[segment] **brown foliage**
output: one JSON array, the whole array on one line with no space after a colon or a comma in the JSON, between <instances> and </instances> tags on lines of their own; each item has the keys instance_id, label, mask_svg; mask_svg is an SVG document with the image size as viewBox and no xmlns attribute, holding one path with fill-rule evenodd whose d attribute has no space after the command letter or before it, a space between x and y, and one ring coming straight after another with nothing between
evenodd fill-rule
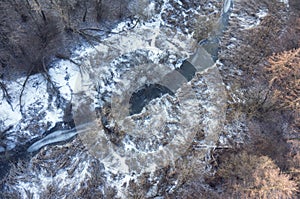
<instances>
[{"instance_id":1,"label":"brown foliage","mask_svg":"<svg viewBox=\"0 0 300 199\"><path fill-rule=\"evenodd\" d=\"M277 102L277 106L284 109L292 111L294 115L294 120L295 121L291 122L293 126L294 132L299 132L300 128L300 122L299 124L300 118L300 48L297 49L283 52L284 53L277 54L269 57L269 64L265 70L267 74L266 75L269 80L269 86L272 91L273 100Z\"/></svg>"},{"instance_id":2,"label":"brown foliage","mask_svg":"<svg viewBox=\"0 0 300 199\"><path fill-rule=\"evenodd\" d=\"M298 189L299 191L300 189L300 139L293 139L288 141L289 145L290 143L290 151L289 158L290 156L288 163L289 161L290 166L289 173L292 177L295 182L297 183ZM298 196L300 196L300 190L298 193Z\"/></svg>"},{"instance_id":3,"label":"brown foliage","mask_svg":"<svg viewBox=\"0 0 300 199\"><path fill-rule=\"evenodd\" d=\"M254 120L249 122L248 126L249 130L248 135L250 139L247 143L245 147L247 151L260 156L267 156L271 158L276 164L278 166L283 170L288 170L289 166L287 162L289 158L289 146L280 128L281 127L280 122L281 117L273 113L274 116L277 117L275 121L270 121L264 120L260 122ZM272 118L269 114L268 118ZM277 126L276 124L277 121Z\"/></svg>"},{"instance_id":4,"label":"brown foliage","mask_svg":"<svg viewBox=\"0 0 300 199\"><path fill-rule=\"evenodd\" d=\"M269 14L262 18L259 25L244 31L238 25L233 18L230 22L229 31L225 33L224 46L220 54L223 64L222 69L226 70L225 77L231 87L229 91L232 98L229 108L233 116L245 114L249 132L244 136L244 140L250 142L244 143L244 147L255 156L245 152L234 155L230 155L226 158L220 158L221 168L216 174L225 182L220 184L225 186L227 194L226 198L292 198L292 193L285 192L286 188L278 188L281 193L272 190L276 185L283 186L285 181L296 194L295 183L289 181L290 176L296 182L300 175L293 173L300 170L292 168L299 168L299 154L295 152L300 150L295 144L291 148L285 134L289 132L293 122L294 134L293 141L298 143L299 139L300 121L299 102L299 75L300 71L299 48L300 23L298 11L286 11L278 1L251 1L239 1L235 2L236 9L239 5L241 8L234 12L245 13L249 15L257 13L258 7L267 9ZM293 170L289 176L281 174L277 166L287 171ZM293 1L293 8L300 1ZM230 40L234 36L238 42ZM268 69L264 67L269 60ZM250 124L256 124L252 130ZM233 68L242 71L237 73ZM226 48L233 43L232 48ZM265 161L267 167L262 166ZM226 117L230 120L234 117ZM273 55L280 52L284 53Z\"/></svg>"},{"instance_id":5,"label":"brown foliage","mask_svg":"<svg viewBox=\"0 0 300 199\"><path fill-rule=\"evenodd\" d=\"M296 183L290 180L288 175L280 173L279 168L275 165L271 159L266 156L258 156L249 154L246 152L241 152L237 154L232 154L222 160L220 167L217 172L218 177L223 180L223 185L226 189L225 191L228 197L237 198L291 198L297 190Z\"/></svg>"},{"instance_id":6,"label":"brown foliage","mask_svg":"<svg viewBox=\"0 0 300 199\"><path fill-rule=\"evenodd\" d=\"M268 60L270 64L266 69L268 73L268 77L270 78L269 84L274 90L274 97L280 102L281 106L292 109L300 110L300 48L294 50L286 51L282 53L275 55L271 56Z\"/></svg>"}]
</instances>

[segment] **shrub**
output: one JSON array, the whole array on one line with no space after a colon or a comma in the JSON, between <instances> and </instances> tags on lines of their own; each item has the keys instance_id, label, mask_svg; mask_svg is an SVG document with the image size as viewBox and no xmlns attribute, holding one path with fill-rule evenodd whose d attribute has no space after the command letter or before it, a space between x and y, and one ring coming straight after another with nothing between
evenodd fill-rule
<instances>
[{"instance_id":1,"label":"shrub","mask_svg":"<svg viewBox=\"0 0 300 199\"><path fill-rule=\"evenodd\" d=\"M224 182L222 184L225 189L225 193L229 196L235 198L291 198L296 191L297 191L297 187L295 182L291 180L289 175L280 173L280 170L274 163L271 159L266 156L258 156L249 154L246 152L241 152L236 154L232 154L222 160L220 167L217 172L217 176Z\"/></svg>"},{"instance_id":2,"label":"shrub","mask_svg":"<svg viewBox=\"0 0 300 199\"><path fill-rule=\"evenodd\" d=\"M300 121L300 48L297 49L283 52L282 53L273 55L269 57L269 65L265 68L267 78L269 79L269 86L272 91L272 96L278 107L294 112L294 121L292 125L295 132L299 132L300 128L299 119Z\"/></svg>"},{"instance_id":3,"label":"shrub","mask_svg":"<svg viewBox=\"0 0 300 199\"><path fill-rule=\"evenodd\" d=\"M300 108L300 67L300 48L299 48L295 50L286 51L282 53L270 56L268 62L269 60L269 65L266 69L269 80L270 87L274 88L273 95L277 99L281 106L293 109L299 110Z\"/></svg>"}]
</instances>

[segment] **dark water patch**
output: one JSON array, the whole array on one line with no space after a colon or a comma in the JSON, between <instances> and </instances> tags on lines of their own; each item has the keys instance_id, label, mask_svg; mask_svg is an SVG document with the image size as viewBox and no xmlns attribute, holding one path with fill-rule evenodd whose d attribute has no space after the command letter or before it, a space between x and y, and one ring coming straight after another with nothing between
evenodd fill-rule
<instances>
[{"instance_id":1,"label":"dark water patch","mask_svg":"<svg viewBox=\"0 0 300 199\"><path fill-rule=\"evenodd\" d=\"M218 59L218 54L220 49L219 46L219 38L228 25L229 16L231 12L233 5L232 0L226 0L223 6L223 9L218 28L213 32L211 36L206 39L202 40L199 45L202 49L206 51L213 61L215 63ZM141 89L132 94L130 101L131 106L130 109L130 115L136 114L141 112L144 106L146 106L150 101L154 99L162 96L167 93L172 95L174 94L171 90L164 86L157 84L152 85L146 85ZM185 60L180 67L175 70L180 73L188 82L194 77L197 70L191 62ZM205 66L206 59L200 57L197 59L201 59L198 64ZM175 85L178 82L174 82ZM209 67L213 65L209 65Z\"/></svg>"},{"instance_id":2,"label":"dark water patch","mask_svg":"<svg viewBox=\"0 0 300 199\"><path fill-rule=\"evenodd\" d=\"M210 54L213 61L216 62L218 58L218 54L220 49L219 46L219 39L215 37L213 38L205 39L201 41L200 41L199 45L202 47Z\"/></svg>"},{"instance_id":3,"label":"dark water patch","mask_svg":"<svg viewBox=\"0 0 300 199\"><path fill-rule=\"evenodd\" d=\"M194 77L197 70L196 69L190 62L185 60L180 67L181 68L177 68L176 71L177 71L182 75L184 76L187 81L189 81Z\"/></svg>"},{"instance_id":4,"label":"dark water patch","mask_svg":"<svg viewBox=\"0 0 300 199\"><path fill-rule=\"evenodd\" d=\"M132 115L140 113L142 110L151 100L162 97L165 93L166 94L174 95L174 92L172 91L167 87L168 85L164 86L159 84L149 84L151 85L146 85L139 90L133 93L131 97L129 102L130 104L130 109L129 114ZM185 60L180 67L175 70L180 73L187 81L189 81L194 77L197 70L189 61ZM170 82L175 84L178 82ZM170 89L173 85L169 85ZM162 79L164 78L163 76Z\"/></svg>"},{"instance_id":5,"label":"dark water patch","mask_svg":"<svg viewBox=\"0 0 300 199\"><path fill-rule=\"evenodd\" d=\"M151 100L161 97L165 94L167 94L174 95L174 94L171 90L164 86L157 84L151 84L149 85L145 85L144 87L137 91L133 93L131 97L129 102L131 106L130 105L130 109L129 114L132 115L140 113L142 110Z\"/></svg>"}]
</instances>

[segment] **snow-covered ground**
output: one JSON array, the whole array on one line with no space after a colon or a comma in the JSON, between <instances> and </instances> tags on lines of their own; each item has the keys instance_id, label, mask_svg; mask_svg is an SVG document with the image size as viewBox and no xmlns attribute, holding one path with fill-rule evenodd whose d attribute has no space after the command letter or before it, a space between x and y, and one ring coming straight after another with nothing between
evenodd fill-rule
<instances>
[{"instance_id":1,"label":"snow-covered ground","mask_svg":"<svg viewBox=\"0 0 300 199\"><path fill-rule=\"evenodd\" d=\"M7 137L0 145L0 151L11 150L18 145L26 144L34 138L42 138L44 133L54 127L56 123L63 122L64 110L68 104L72 102L73 114L76 126L80 126L76 134L73 130L67 132L80 135L75 140L59 145L46 146L44 142L40 142L38 148L42 148L38 155L56 153L69 147L74 150L73 144L79 142L87 149L83 152L72 154L71 163L54 169L47 161L41 171L34 164L36 155L30 160L22 177L10 175L19 179L9 190L17 191L25 199L31 192L34 198L41 198L51 184L60 184L64 197L73 192L77 192L85 186L84 182L93 178L93 158L101 162L105 185L97 187L105 193L104 186L109 186L115 189L117 197L126 198L126 193L131 181L136 182L138 176L146 172L153 174L154 171L175 162L188 148L199 128L203 129L205 138L197 143L199 150L207 151L215 146L218 141L226 143L226 137L219 138L225 118L226 102L225 86L216 66L197 74L191 82L187 83L173 96L166 95L161 98L152 101L139 115L128 117L138 128L132 130L148 137L134 137L138 133L124 132L117 119L103 113L107 106L116 107L111 101L116 96L121 96L125 93L123 88L136 88L137 84L154 81L159 82L161 78L152 74L157 70L164 75L180 66L183 61L195 53L198 41L193 37L193 26L188 26L191 16L198 17L222 12L219 1L212 1L207 4L185 9L182 1L178 0L171 3L165 0L160 7L160 12L155 14L155 4L153 0L146 8L139 8L139 13L144 16L141 20L120 22L99 45L92 47L84 47L75 51L71 58L78 64L65 60L55 63L48 73L58 92L48 83L42 74L37 74L30 77L27 83L22 96L22 109L20 110L19 100L20 91L25 78L21 78L13 82L4 82L11 97L11 105L4 98L0 103L0 132L12 126L6 133ZM254 15L232 13L230 18L236 18L242 29L248 29L259 25L262 18L268 14L268 10L263 8ZM94 112L95 108L101 108L101 117L105 118L106 123L99 124L99 119ZM57 140L63 141L66 131L61 131L54 135ZM122 139L115 141L114 135L110 135L105 131L113 131ZM226 126L235 136L239 137L239 133L230 126ZM156 194L155 182L153 187L149 191L149 197ZM172 24L172 19L179 17L185 19L177 23ZM128 28L128 23L138 24L132 29ZM52 155L53 162L58 161L58 155ZM166 13L172 10L173 14L166 18ZM236 44L233 37L233 44L228 48L235 48ZM228 0L225 9L229 9ZM70 168L74 171L70 176ZM181 98L187 94L191 96ZM140 72L143 68L148 70ZM50 175L49 170L54 171Z\"/></svg>"}]
</instances>

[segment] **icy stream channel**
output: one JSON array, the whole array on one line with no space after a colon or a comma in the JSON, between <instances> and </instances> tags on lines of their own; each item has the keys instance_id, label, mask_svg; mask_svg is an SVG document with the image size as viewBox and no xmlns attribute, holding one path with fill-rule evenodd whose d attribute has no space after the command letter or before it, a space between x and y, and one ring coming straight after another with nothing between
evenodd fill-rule
<instances>
[{"instance_id":1,"label":"icy stream channel","mask_svg":"<svg viewBox=\"0 0 300 199\"><path fill-rule=\"evenodd\" d=\"M91 153L103 162L106 168L118 173L149 172L167 165L174 161L186 151L200 127L205 123L205 138L202 146L214 146L218 138L218 134L225 119L226 96L221 77L210 54L190 36L179 32L175 33L169 28L160 26L163 22L158 14L153 19L132 30L113 35L109 37L82 56L81 64L84 71L78 75L73 98L74 117L76 125L80 129L73 129L65 131L56 131L31 146L28 151L33 152L48 144L66 140L77 134ZM146 85L163 85L175 95L163 95L159 98L151 101L137 114L129 115L129 106L135 106L134 102L129 103L133 93L138 91ZM223 12L208 41L216 41L224 28L232 2L225 1ZM174 68L168 63L172 58L176 63ZM217 44L212 51L217 51ZM187 67L195 69L187 71ZM136 59L128 62L131 57ZM150 4L146 9L154 6ZM117 29L122 27L122 22ZM162 56L166 62L162 62Z\"/></svg>"},{"instance_id":2,"label":"icy stream channel","mask_svg":"<svg viewBox=\"0 0 300 199\"><path fill-rule=\"evenodd\" d=\"M217 43L222 31L225 27L232 2L227 0L223 9L218 9L217 4L199 5L192 9L187 9L177 1L172 4L168 1L163 1L159 6L156 1L152 1L147 7L141 9L138 13L146 13L146 18L139 22L138 18L132 21L123 21L98 45L77 50L72 58L81 68L68 61L62 61L55 64L49 71L52 79L59 88L59 97L54 96L47 92L49 88L45 83L41 83L39 87L27 87L24 98L25 115L29 114L26 121L20 121L24 114L16 114L17 122L7 119L6 125L18 125L19 132L26 132L22 144L31 144L27 151L33 154L39 153L40 149L50 155L58 142L66 141L74 137L79 140L93 157L101 162L108 173L125 176L119 180L107 177L109 183L114 184L118 190L124 190L123 184L129 182L133 173L153 172L174 162L188 149L197 133L203 132L204 136L198 146L203 149L203 157L207 154L208 150L216 145L225 119L226 101L226 92L217 67L217 63L211 52L217 52ZM195 25L188 27L187 22L192 21L188 16L201 17L208 15L205 10L213 10L211 15L218 14L222 17L216 20L215 28L209 36L199 44L198 40L193 37ZM130 114L130 107L136 104L130 100L133 94L148 85L160 85L170 90L173 94L163 93L144 104L141 110L134 114ZM72 102L72 117L76 127L52 131L47 135L42 135L45 131L51 129L65 117L64 110ZM41 124L37 130L33 131L24 125L36 111L40 107L38 120L46 115L47 126ZM40 190L29 182L17 184L24 196L24 187L39 196ZM25 97L37 91L45 96L32 102ZM56 179L43 179L37 174L38 181L43 181L44 185ZM172 20L179 16L184 19L172 25ZM165 19L170 10L174 11L175 15ZM13 149L17 144L12 139L9 149ZM13 107L17 108L18 99L14 99ZM30 85L40 81L31 80ZM41 76L33 76L32 79L37 79ZM20 88L19 84L10 87ZM32 144L33 138L39 139ZM13 116L15 112L6 114ZM118 192L119 197L123 195ZM81 180L85 178L80 176Z\"/></svg>"},{"instance_id":3,"label":"icy stream channel","mask_svg":"<svg viewBox=\"0 0 300 199\"><path fill-rule=\"evenodd\" d=\"M2 157L23 156L10 171L5 184L1 191L10 195L14 194L21 198L135 198L130 194L144 190L142 198L153 198L162 199L180 189L180 176L171 177L179 167L197 164L197 173L204 173L209 170L210 152L216 146L216 142L226 143L226 137L219 138L219 134L223 129L226 106L226 93L218 68L227 73L223 67L231 67L218 61L218 40L223 41L222 31L228 23L230 31L230 42L225 47L229 56L239 46L241 41L235 31L246 31L259 25L269 13L268 7L247 8L247 1L236 1L233 8L230 0L224 1L186 1L182 0L138 1L132 0L130 5L137 13L135 17L121 22L97 45L93 47L87 44L78 49L71 58L75 63L65 60L54 63L49 73L58 90L58 94L53 91L41 74L31 76L26 87L22 101L23 109L20 111L18 93L25 79L19 79L13 82L3 82L11 96L9 101L4 100L0 101L1 115L1 131L5 135L0 147ZM136 105L132 93L144 92L142 88L160 85L154 88L164 88L162 92L158 91L156 96L150 95L150 100L140 106L139 111L131 114L131 107ZM244 123L238 121L237 125L225 126L230 136L242 135ZM214 22L212 26L214 31L205 34L205 28L200 28L204 19ZM1 171L4 175L8 171L0 165ZM204 37L197 37L197 31L203 33ZM234 74L238 71L234 68L229 68ZM75 125L65 124L74 121ZM187 164L180 165L187 159Z\"/></svg>"}]
</instances>

